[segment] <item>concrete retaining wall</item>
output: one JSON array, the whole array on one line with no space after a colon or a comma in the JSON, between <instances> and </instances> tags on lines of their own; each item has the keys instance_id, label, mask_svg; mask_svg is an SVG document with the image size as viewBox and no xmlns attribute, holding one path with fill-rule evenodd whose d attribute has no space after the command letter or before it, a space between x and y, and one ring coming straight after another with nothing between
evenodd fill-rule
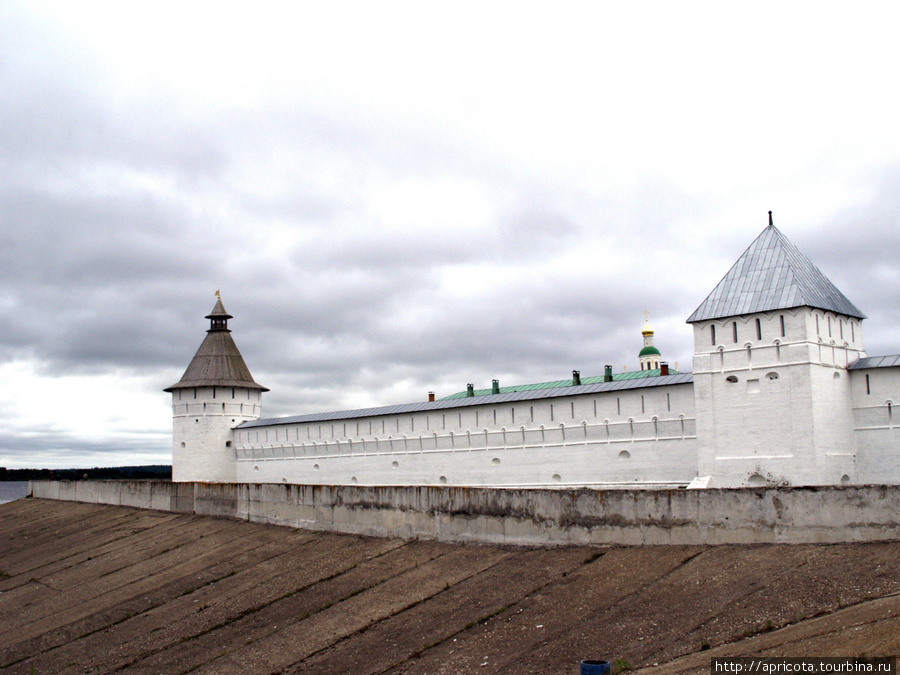
<instances>
[{"instance_id":1,"label":"concrete retaining wall","mask_svg":"<svg viewBox=\"0 0 900 675\"><path fill-rule=\"evenodd\" d=\"M155 481L35 481L30 485L33 497L126 506L234 518L294 527L378 536L535 545L560 544L687 545L749 543L824 543L900 540L900 486L847 486L686 490L542 490L445 487L387 487L262 484L175 483Z\"/></svg>"}]
</instances>

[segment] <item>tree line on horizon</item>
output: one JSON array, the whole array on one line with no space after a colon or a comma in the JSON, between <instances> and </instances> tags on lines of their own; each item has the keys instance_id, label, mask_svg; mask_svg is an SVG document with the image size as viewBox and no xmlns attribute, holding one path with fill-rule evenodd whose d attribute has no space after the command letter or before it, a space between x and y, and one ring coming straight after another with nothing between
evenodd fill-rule
<instances>
[{"instance_id":1,"label":"tree line on horizon","mask_svg":"<svg viewBox=\"0 0 900 675\"><path fill-rule=\"evenodd\" d=\"M5 467L0 467L0 481L53 480L138 480L142 479L171 480L172 474L172 465L148 465L146 466L104 467L65 469L9 469Z\"/></svg>"}]
</instances>

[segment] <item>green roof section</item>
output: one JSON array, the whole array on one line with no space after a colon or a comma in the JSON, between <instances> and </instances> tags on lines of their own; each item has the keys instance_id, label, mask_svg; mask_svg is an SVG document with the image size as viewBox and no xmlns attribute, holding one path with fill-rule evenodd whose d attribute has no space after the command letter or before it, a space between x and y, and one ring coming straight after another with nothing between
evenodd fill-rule
<instances>
[{"instance_id":1,"label":"green roof section","mask_svg":"<svg viewBox=\"0 0 900 675\"><path fill-rule=\"evenodd\" d=\"M561 388L573 386L573 380L569 379L538 383L500 387L499 394L526 391ZM630 372L612 374L613 381L631 380L655 377L661 376L661 369L652 369L648 370L639 370ZM604 375L599 376L581 377L581 385L601 383L605 382ZM491 395L497 393L490 388L474 390L474 397ZM444 397L440 400L462 399L467 398L467 392L463 391L452 395ZM669 368L669 375L675 375L680 374L675 369Z\"/></svg>"},{"instance_id":2,"label":"green roof section","mask_svg":"<svg viewBox=\"0 0 900 675\"><path fill-rule=\"evenodd\" d=\"M660 351L653 346L646 346L639 352L639 356L654 355L660 355Z\"/></svg>"}]
</instances>

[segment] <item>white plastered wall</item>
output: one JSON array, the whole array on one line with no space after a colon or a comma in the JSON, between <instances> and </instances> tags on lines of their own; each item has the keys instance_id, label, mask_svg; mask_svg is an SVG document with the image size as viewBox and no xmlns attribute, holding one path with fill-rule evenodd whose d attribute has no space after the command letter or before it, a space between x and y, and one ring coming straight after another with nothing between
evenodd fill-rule
<instances>
[{"instance_id":1,"label":"white plastered wall","mask_svg":"<svg viewBox=\"0 0 900 675\"><path fill-rule=\"evenodd\" d=\"M696 476L696 435L691 384L680 384L565 397L452 408L415 413L329 421L246 427L235 431L239 482L277 482L315 484L525 486L529 485L684 486Z\"/></svg>"},{"instance_id":2,"label":"white plastered wall","mask_svg":"<svg viewBox=\"0 0 900 675\"><path fill-rule=\"evenodd\" d=\"M858 482L864 484L900 484L900 435L896 429L898 422L895 408L900 398L900 367L864 369L850 371L850 377L853 402L854 433L857 439L858 457Z\"/></svg>"}]
</instances>

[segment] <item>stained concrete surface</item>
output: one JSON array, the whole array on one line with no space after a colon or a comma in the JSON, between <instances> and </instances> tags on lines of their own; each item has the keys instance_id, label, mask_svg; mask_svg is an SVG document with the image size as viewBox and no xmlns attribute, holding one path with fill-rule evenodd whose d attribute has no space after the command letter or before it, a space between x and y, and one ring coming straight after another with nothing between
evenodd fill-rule
<instances>
[{"instance_id":1,"label":"stained concrete surface","mask_svg":"<svg viewBox=\"0 0 900 675\"><path fill-rule=\"evenodd\" d=\"M0 670L12 673L577 673L580 658L606 658L634 668L678 672L709 672L709 657L724 655L879 656L900 653L900 543L691 547L515 547L406 541L314 532L214 518L69 502L23 499L0 506Z\"/></svg>"}]
</instances>

